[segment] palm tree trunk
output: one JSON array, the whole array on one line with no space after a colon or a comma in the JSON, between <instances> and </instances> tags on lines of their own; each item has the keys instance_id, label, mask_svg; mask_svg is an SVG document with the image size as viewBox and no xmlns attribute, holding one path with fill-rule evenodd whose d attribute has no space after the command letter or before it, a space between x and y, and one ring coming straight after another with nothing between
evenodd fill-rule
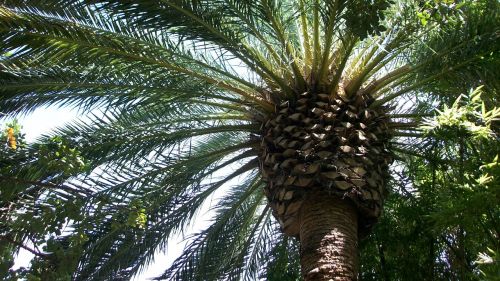
<instances>
[{"instance_id":1,"label":"palm tree trunk","mask_svg":"<svg viewBox=\"0 0 500 281\"><path fill-rule=\"evenodd\" d=\"M357 212L354 206L349 201L336 198L327 194L315 192L305 199L300 212L300 228L301 260L302 274L305 281L318 280L316 281L324 280L347 281L357 280L357 275L358 253Z\"/></svg>"}]
</instances>

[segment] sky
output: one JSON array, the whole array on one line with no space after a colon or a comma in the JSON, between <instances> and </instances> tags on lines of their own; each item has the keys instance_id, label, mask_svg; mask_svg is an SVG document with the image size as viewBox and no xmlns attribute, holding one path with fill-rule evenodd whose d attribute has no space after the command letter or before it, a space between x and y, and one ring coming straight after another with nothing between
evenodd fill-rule
<instances>
[{"instance_id":1,"label":"sky","mask_svg":"<svg viewBox=\"0 0 500 281\"><path fill-rule=\"evenodd\" d=\"M25 116L21 116L17 117L19 122L22 126L22 131L26 136L26 141L31 142L41 135L49 132L56 127L64 125L64 123L68 122L74 119L78 116L78 111L66 108L62 108L53 107L49 108L40 108L36 110L30 114ZM4 120L0 120L0 127L3 128L5 123L6 123L13 119L8 117Z\"/></svg>"},{"instance_id":2,"label":"sky","mask_svg":"<svg viewBox=\"0 0 500 281\"><path fill-rule=\"evenodd\" d=\"M184 232L184 234L178 235L170 239L166 249L158 249L155 255L154 262L147 266L131 280L134 281L142 281L159 275L165 271L182 252L187 241L186 238L192 234L200 231L206 227L210 218L210 209L217 200L212 198L205 203L200 212L201 215L195 219L195 224ZM52 130L78 118L78 111L67 108L49 107L50 108L40 108L28 115L16 117L22 127L22 131L25 135L27 142L33 142L40 136L48 133ZM26 250L21 250L15 261L14 269L21 267L25 267L29 266L30 261L34 256ZM0 128L4 128L6 124L13 118L8 118L0 120Z\"/></svg>"}]
</instances>

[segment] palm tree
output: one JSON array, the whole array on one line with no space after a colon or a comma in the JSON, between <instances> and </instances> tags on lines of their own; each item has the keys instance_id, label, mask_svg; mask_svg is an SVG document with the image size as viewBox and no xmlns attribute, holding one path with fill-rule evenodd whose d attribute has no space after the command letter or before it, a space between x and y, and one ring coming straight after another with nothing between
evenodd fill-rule
<instances>
[{"instance_id":1,"label":"palm tree","mask_svg":"<svg viewBox=\"0 0 500 281\"><path fill-rule=\"evenodd\" d=\"M0 180L12 193L0 203L9 207L0 229L4 249L14 252L23 247L36 255L30 274L50 280L69 278L77 280L120 280L131 277L152 260L156 250L164 248L169 237L187 227L205 202L218 191L220 196L212 224L193 238L190 245L159 279L201 280L256 279L269 269L286 274L293 263L294 237L299 241L302 278L306 280L357 280L358 240L368 233L380 217L393 158L406 153L414 153L413 146L423 134L418 127L422 117L429 116L441 97L450 100L475 84L486 84L490 92L499 88L495 81L498 45L498 1L415 3L411 1L295 1L197 0L85 1L77 0L15 1L5 0L0 7L0 35L2 39L0 67L0 109L7 114L25 113L45 104L79 108L91 118L68 125L41 140L3 168ZM35 248L45 244L44 252Z\"/></svg>"}]
</instances>

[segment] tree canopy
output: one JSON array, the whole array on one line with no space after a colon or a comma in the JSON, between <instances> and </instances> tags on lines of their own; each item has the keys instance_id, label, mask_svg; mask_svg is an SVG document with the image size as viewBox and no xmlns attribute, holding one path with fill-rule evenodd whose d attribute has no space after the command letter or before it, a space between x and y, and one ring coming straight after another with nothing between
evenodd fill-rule
<instances>
[{"instance_id":1,"label":"tree canopy","mask_svg":"<svg viewBox=\"0 0 500 281\"><path fill-rule=\"evenodd\" d=\"M194 223L202 204L216 192L222 192L209 227L193 236L183 254L157 279L190 280L296 280L300 278L298 244L294 237L285 236L264 191L270 179L262 174L263 127L288 103L299 104L303 93L318 92L344 99L368 98L370 108L379 108L387 117L388 146L382 149L395 159L387 174L384 211L373 231L361 243L359 280L499 280L500 190L498 99L500 70L499 49L500 6L497 0L463 1L391 1L379 0L325 1L159 0L123 1L1 0L0 11L0 109L2 116L15 117L47 105L78 108L87 117L62 127L32 143L25 143L18 124L7 124L3 129L5 145L0 150L0 276L8 280L128 280L153 261L156 250L164 250L169 238ZM29 269L9 270L20 248L35 254Z\"/></svg>"}]
</instances>

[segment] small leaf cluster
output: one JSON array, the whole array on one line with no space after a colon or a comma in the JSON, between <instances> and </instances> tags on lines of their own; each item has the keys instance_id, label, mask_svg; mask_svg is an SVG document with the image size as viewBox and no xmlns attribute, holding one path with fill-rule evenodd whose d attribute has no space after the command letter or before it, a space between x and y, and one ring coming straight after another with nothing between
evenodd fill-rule
<instances>
[{"instance_id":1,"label":"small leaf cluster","mask_svg":"<svg viewBox=\"0 0 500 281\"><path fill-rule=\"evenodd\" d=\"M420 5L421 9L416 14L422 26L426 26L429 22L440 23L446 23L450 20L454 20L458 19L454 16L460 15L460 9L468 2L459 0L430 0L426 1L421 1Z\"/></svg>"},{"instance_id":2,"label":"small leaf cluster","mask_svg":"<svg viewBox=\"0 0 500 281\"><path fill-rule=\"evenodd\" d=\"M86 170L87 167L84 159L76 147L71 146L68 141L59 136L54 136L46 143L39 146L38 151L40 163L49 171L60 172L65 176L75 175Z\"/></svg>"},{"instance_id":3,"label":"small leaf cluster","mask_svg":"<svg viewBox=\"0 0 500 281\"><path fill-rule=\"evenodd\" d=\"M390 0L356 0L349 2L349 8L346 12L344 17L345 17L346 24L353 34L357 35L362 39L367 37L369 35L379 34L387 29L381 24L385 17L384 11L394 2Z\"/></svg>"},{"instance_id":4,"label":"small leaf cluster","mask_svg":"<svg viewBox=\"0 0 500 281\"><path fill-rule=\"evenodd\" d=\"M147 219L146 209L144 208L139 200L134 200L131 204L131 209L128 215L127 222L127 226L133 227L136 228L143 229L146 227Z\"/></svg>"},{"instance_id":5,"label":"small leaf cluster","mask_svg":"<svg viewBox=\"0 0 500 281\"><path fill-rule=\"evenodd\" d=\"M497 107L487 110L485 103L481 99L481 87L469 91L468 96L460 95L450 108L446 104L442 110L436 109L439 114L432 118L426 118L422 127L426 133L435 137L443 139L453 139L462 136L470 136L476 139L489 139L494 137L494 133L491 127L494 122L500 120L500 108Z\"/></svg>"}]
</instances>

